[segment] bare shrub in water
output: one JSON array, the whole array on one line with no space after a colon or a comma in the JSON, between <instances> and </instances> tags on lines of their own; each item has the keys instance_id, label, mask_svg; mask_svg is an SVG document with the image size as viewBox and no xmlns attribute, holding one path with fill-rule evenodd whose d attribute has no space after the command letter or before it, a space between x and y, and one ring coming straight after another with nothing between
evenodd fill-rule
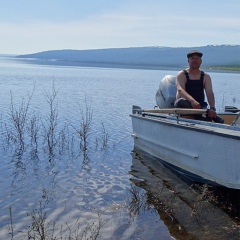
<instances>
[{"instance_id":1,"label":"bare shrub in water","mask_svg":"<svg viewBox=\"0 0 240 240\"><path fill-rule=\"evenodd\" d=\"M53 83L52 93L46 93L45 97L46 97L47 102L49 105L49 114L45 123L45 125L43 122L44 134L44 138L46 142L47 140L47 144L49 155L49 161L51 161L51 159L54 155L54 147L55 147L57 143L56 136L56 129L58 122L57 101L56 103L57 92L55 89L54 85Z\"/></svg>"},{"instance_id":2,"label":"bare shrub in water","mask_svg":"<svg viewBox=\"0 0 240 240\"><path fill-rule=\"evenodd\" d=\"M86 221L83 223L85 223L85 227L80 237L82 237L79 239L85 239L96 240L102 228L106 223L106 221L103 221L101 217L101 214L98 214L98 220L90 223ZM77 237L76 240L78 239Z\"/></svg>"},{"instance_id":3,"label":"bare shrub in water","mask_svg":"<svg viewBox=\"0 0 240 240\"><path fill-rule=\"evenodd\" d=\"M91 133L90 130L91 130L92 118L93 112L90 105L89 106L85 98L85 107L84 111L80 106L80 125L79 127L75 127L75 126L71 124L72 128L73 127L77 134L80 140L80 148L82 151L86 151L88 147L88 140Z\"/></svg>"},{"instance_id":4,"label":"bare shrub in water","mask_svg":"<svg viewBox=\"0 0 240 240\"><path fill-rule=\"evenodd\" d=\"M11 122L13 126L13 130L9 132L8 130L8 135L10 132L11 137L8 136L8 138L12 140L19 145L18 148L19 155L20 154L22 154L24 150L25 145L24 141L24 137L26 125L27 123L29 106L34 90L31 95L28 95L28 97L27 101L23 100L25 99L23 98L19 107L18 109L15 105L14 106L12 93L11 91L11 95L10 116L10 122Z\"/></svg>"},{"instance_id":5,"label":"bare shrub in water","mask_svg":"<svg viewBox=\"0 0 240 240\"><path fill-rule=\"evenodd\" d=\"M10 218L9 221L10 219L9 230L11 235L11 239L13 239L14 233L13 225L13 221L12 218L13 220L12 215L12 209L10 206L9 211Z\"/></svg>"},{"instance_id":6,"label":"bare shrub in water","mask_svg":"<svg viewBox=\"0 0 240 240\"><path fill-rule=\"evenodd\" d=\"M26 230L27 232L27 239L38 240L55 240L59 239L78 240L96 240L98 237L102 228L108 222L103 220L100 213L97 214L97 219L93 221L89 222L88 221L80 222L79 219L71 226L67 223L65 225L61 225L60 232L56 232L56 224L53 220L48 220L47 212L44 212L44 207L40 201L39 205L39 209L35 209L27 214L30 218L31 222ZM14 239L13 216L11 208L10 209L10 221L9 232L11 235L11 239Z\"/></svg>"},{"instance_id":7,"label":"bare shrub in water","mask_svg":"<svg viewBox=\"0 0 240 240\"><path fill-rule=\"evenodd\" d=\"M101 137L102 143L102 149L103 149L107 148L108 144L109 138L110 137L108 133L106 131L105 126L102 122L102 139Z\"/></svg>"},{"instance_id":8,"label":"bare shrub in water","mask_svg":"<svg viewBox=\"0 0 240 240\"><path fill-rule=\"evenodd\" d=\"M29 122L29 127L28 125L27 130L31 140L31 145L35 145L36 150L37 149L38 143L38 136L40 129L39 122L39 118L33 114L33 115Z\"/></svg>"},{"instance_id":9,"label":"bare shrub in water","mask_svg":"<svg viewBox=\"0 0 240 240\"><path fill-rule=\"evenodd\" d=\"M55 223L51 221L47 221L47 218L46 213L43 212L43 210L41 202L40 203L38 212L37 210L33 210L32 212L28 213L28 215L31 219L31 224L28 228L28 239L32 239L51 240L57 239L58 238L54 237Z\"/></svg>"},{"instance_id":10,"label":"bare shrub in water","mask_svg":"<svg viewBox=\"0 0 240 240\"><path fill-rule=\"evenodd\" d=\"M107 148L108 146L109 139L110 137L107 131L106 130L104 123L101 123L102 128L101 135L100 137L96 137L95 140L95 147L97 150L100 143L101 149L102 150L103 150Z\"/></svg>"},{"instance_id":11,"label":"bare shrub in water","mask_svg":"<svg viewBox=\"0 0 240 240\"><path fill-rule=\"evenodd\" d=\"M53 87L51 92L46 92L45 95L49 108L49 112L46 118L42 119L33 112L31 116L29 113L29 106L33 93L29 95L27 101L23 98L19 108L14 103L12 94L11 92L10 119L12 126L6 123L4 124L5 128L4 135L5 133L6 143L10 146L17 145L17 155L22 155L25 147L25 140L24 138L27 132L30 138L29 143L37 150L41 132L49 157L49 161L51 161L55 154L58 147L58 153L62 155L64 150L68 151L72 154L74 154L75 137L69 132L69 122L64 124L63 129L58 130L58 106L57 97L58 93L55 88L53 82ZM86 151L88 147L90 132L91 129L93 112L90 106L85 98L85 108L80 108L80 124L79 126L71 124L77 135L80 140L80 151ZM102 148L106 147L109 135L106 133L104 125L103 126ZM41 126L38 122L42 122Z\"/></svg>"},{"instance_id":12,"label":"bare shrub in water","mask_svg":"<svg viewBox=\"0 0 240 240\"><path fill-rule=\"evenodd\" d=\"M69 152L71 148L70 144L72 141L73 146L74 146L73 142L75 141L73 140L69 131L69 126L66 122L64 126L59 132L58 135L58 150L60 155L64 153L65 150Z\"/></svg>"},{"instance_id":13,"label":"bare shrub in water","mask_svg":"<svg viewBox=\"0 0 240 240\"><path fill-rule=\"evenodd\" d=\"M75 139L72 132L77 133L77 135L80 140L80 148L84 153L84 158L83 165L85 164L89 170L87 152L91 131L93 111L85 99L85 108L80 108L80 120L77 126L71 125L75 131L71 131L69 129L69 123L65 123L63 129L58 130L58 111L57 92L53 86L51 93L47 92L45 96L49 107L49 112L44 120L35 114L35 112L29 115L29 108L32 95L26 100L23 98L19 108L15 106L12 94L11 96L10 117L12 126L9 127L7 123L5 125L6 129L5 133L10 147L12 142L19 145L19 151L30 150L26 147L35 147L36 153L38 147L39 141L43 139L45 142L45 148L47 145L47 152L49 155L49 161L51 161L55 153L62 154L67 150L74 155L74 145ZM100 214L98 214L98 218L94 221L89 222L85 221L81 224L78 222L73 226L71 227L67 225L67 236L63 236L61 231L56 238L55 224L52 220L48 221L47 215L43 210L41 203L39 209L31 211L28 215L31 219L31 223L27 229L27 239L34 239L50 240L57 239L97 239L101 229L105 223L102 219ZM102 148L106 147L108 142L109 136L102 122L102 131L101 144ZM10 223L9 232L14 240L14 228L12 218L12 211L10 207ZM29 146L24 142L28 140ZM31 139L24 139L25 136Z\"/></svg>"}]
</instances>

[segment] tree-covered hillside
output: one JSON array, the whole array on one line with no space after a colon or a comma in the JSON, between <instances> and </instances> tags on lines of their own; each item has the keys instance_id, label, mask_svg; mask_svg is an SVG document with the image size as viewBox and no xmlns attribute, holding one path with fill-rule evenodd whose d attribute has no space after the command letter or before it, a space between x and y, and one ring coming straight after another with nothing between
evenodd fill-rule
<instances>
[{"instance_id":1,"label":"tree-covered hillside","mask_svg":"<svg viewBox=\"0 0 240 240\"><path fill-rule=\"evenodd\" d=\"M217 46L209 45L201 47L181 48L161 47L146 47L126 48L87 50L55 50L17 56L19 58L31 58L40 59L72 62L92 63L113 64L123 64L139 66L146 66L173 67L183 67L187 65L187 59L186 54L191 50L196 49L203 52L203 67L225 67L238 68L240 65L240 45L223 45Z\"/></svg>"}]
</instances>

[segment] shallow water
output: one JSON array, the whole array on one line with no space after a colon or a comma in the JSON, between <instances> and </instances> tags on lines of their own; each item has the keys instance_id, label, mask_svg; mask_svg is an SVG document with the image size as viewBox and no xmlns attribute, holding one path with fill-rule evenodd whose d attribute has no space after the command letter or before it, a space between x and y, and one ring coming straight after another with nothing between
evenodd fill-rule
<instances>
[{"instance_id":1,"label":"shallow water","mask_svg":"<svg viewBox=\"0 0 240 240\"><path fill-rule=\"evenodd\" d=\"M53 220L56 235L69 236L77 229L81 232L90 224L89 234L101 221L102 225L98 239L227 239L238 239L239 211L235 210L237 203L230 198L221 200L221 204L208 202L218 194L211 192L211 199L202 199L202 189L194 189L159 164L155 164L156 160L145 154L134 150L133 141L131 137L131 120L129 116L133 104L151 109L155 104L155 94L161 79L168 74L176 74L176 70L159 70L96 68L74 66L32 65L2 58L0 62L0 77L1 149L1 162L0 239L26 239L31 229L32 216L39 216L42 211L47 217L47 221ZM233 105L239 108L238 90L240 86L239 74L211 72L217 102L216 109L222 109L224 105ZM82 125L88 121L90 122L87 139L87 149L84 150L79 136ZM24 143L19 145L16 124L28 109L22 130ZM49 232L53 229L50 223Z\"/></svg>"}]
</instances>

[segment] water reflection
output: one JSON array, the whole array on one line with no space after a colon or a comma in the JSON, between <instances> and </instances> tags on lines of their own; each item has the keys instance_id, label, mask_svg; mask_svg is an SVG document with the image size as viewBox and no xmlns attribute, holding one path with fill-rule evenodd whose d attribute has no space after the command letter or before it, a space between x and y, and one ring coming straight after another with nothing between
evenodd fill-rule
<instances>
[{"instance_id":1,"label":"water reflection","mask_svg":"<svg viewBox=\"0 0 240 240\"><path fill-rule=\"evenodd\" d=\"M154 158L134 148L132 155L132 162L131 173L133 177L131 180L134 185L130 191L132 195L130 206L131 211L133 215L138 214L145 209L153 208L156 209L161 219L168 228L170 235L177 239L239 239L240 236L239 204L236 198L239 199L239 191L235 191L224 189L212 188L205 185L197 185L191 186L178 177ZM146 191L144 195L140 194L139 188Z\"/></svg>"},{"instance_id":2,"label":"water reflection","mask_svg":"<svg viewBox=\"0 0 240 240\"><path fill-rule=\"evenodd\" d=\"M24 162L22 160L21 156L16 157L18 158L14 158L12 159L13 167L13 174L12 172L13 178L11 186L16 189L18 185L18 183L22 183L24 179L25 179L27 174L26 170L26 166Z\"/></svg>"},{"instance_id":3,"label":"water reflection","mask_svg":"<svg viewBox=\"0 0 240 240\"><path fill-rule=\"evenodd\" d=\"M90 158L88 156L87 151L84 151L83 154L82 169L89 173L91 172L92 168L90 165Z\"/></svg>"}]
</instances>

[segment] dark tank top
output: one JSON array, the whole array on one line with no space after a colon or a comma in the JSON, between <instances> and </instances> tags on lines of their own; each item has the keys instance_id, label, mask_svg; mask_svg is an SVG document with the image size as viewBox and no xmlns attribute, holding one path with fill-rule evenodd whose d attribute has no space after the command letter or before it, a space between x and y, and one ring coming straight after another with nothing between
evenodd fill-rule
<instances>
[{"instance_id":1,"label":"dark tank top","mask_svg":"<svg viewBox=\"0 0 240 240\"><path fill-rule=\"evenodd\" d=\"M203 85L204 73L205 72L201 71L201 76L199 80L193 80L189 79L189 75L187 71L185 70L183 70L186 76L187 81L185 87L186 92L190 95L198 102L203 105L205 97L204 94L204 89Z\"/></svg>"}]
</instances>

